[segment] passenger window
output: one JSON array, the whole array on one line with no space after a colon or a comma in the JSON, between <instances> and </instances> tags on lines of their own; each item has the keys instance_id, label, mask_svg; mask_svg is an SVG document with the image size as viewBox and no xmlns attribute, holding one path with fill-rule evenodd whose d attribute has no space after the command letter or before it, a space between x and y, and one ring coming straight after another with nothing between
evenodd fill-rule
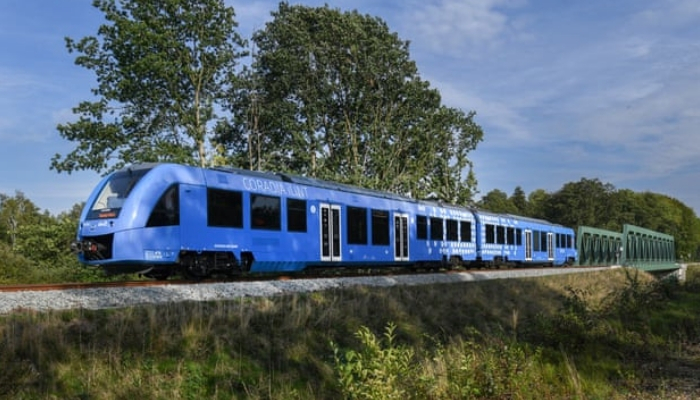
<instances>
[{"instance_id":1,"label":"passenger window","mask_svg":"<svg viewBox=\"0 0 700 400\"><path fill-rule=\"evenodd\" d=\"M276 230L280 230L281 211L280 208L280 198L271 196L255 194L250 194L251 204L251 228L255 229Z\"/></svg>"},{"instance_id":2,"label":"passenger window","mask_svg":"<svg viewBox=\"0 0 700 400\"><path fill-rule=\"evenodd\" d=\"M515 232L516 238L516 244L517 246L521 246L522 244L522 230L520 229L516 229L516 234Z\"/></svg>"},{"instance_id":3,"label":"passenger window","mask_svg":"<svg viewBox=\"0 0 700 400\"><path fill-rule=\"evenodd\" d=\"M372 245L389 245L390 242L389 237L389 212L382 210L372 210Z\"/></svg>"},{"instance_id":4,"label":"passenger window","mask_svg":"<svg viewBox=\"0 0 700 400\"><path fill-rule=\"evenodd\" d=\"M494 244L495 242L495 226L490 224L486 224L485 228L485 234L486 236L485 240L487 244Z\"/></svg>"},{"instance_id":5,"label":"passenger window","mask_svg":"<svg viewBox=\"0 0 700 400\"><path fill-rule=\"evenodd\" d=\"M469 221L460 221L460 232L461 242L470 242L472 241L471 236L471 222Z\"/></svg>"},{"instance_id":6,"label":"passenger window","mask_svg":"<svg viewBox=\"0 0 700 400\"><path fill-rule=\"evenodd\" d=\"M306 202L305 200L287 198L287 229L291 232L307 232L307 225Z\"/></svg>"},{"instance_id":7,"label":"passenger window","mask_svg":"<svg viewBox=\"0 0 700 400\"><path fill-rule=\"evenodd\" d=\"M497 244L505 244L506 242L505 231L505 227L503 226L498 226L496 227L497 239L496 237Z\"/></svg>"},{"instance_id":8,"label":"passenger window","mask_svg":"<svg viewBox=\"0 0 700 400\"><path fill-rule=\"evenodd\" d=\"M217 189L207 189L207 222L208 226L217 227L228 227L243 228L242 193L237 191L229 191Z\"/></svg>"},{"instance_id":9,"label":"passenger window","mask_svg":"<svg viewBox=\"0 0 700 400\"><path fill-rule=\"evenodd\" d=\"M147 222L146 227L176 226L180 224L179 211L179 192L178 185L171 185L165 192L157 202Z\"/></svg>"},{"instance_id":10,"label":"passenger window","mask_svg":"<svg viewBox=\"0 0 700 400\"><path fill-rule=\"evenodd\" d=\"M443 220L440 218L430 217L430 240L444 240L443 233L444 230L443 225Z\"/></svg>"},{"instance_id":11,"label":"passenger window","mask_svg":"<svg viewBox=\"0 0 700 400\"><path fill-rule=\"evenodd\" d=\"M428 237L427 232L428 228L427 223L427 217L425 216L417 216L416 219L416 223L417 233L416 238L422 240L426 240Z\"/></svg>"},{"instance_id":12,"label":"passenger window","mask_svg":"<svg viewBox=\"0 0 700 400\"><path fill-rule=\"evenodd\" d=\"M355 207L347 207L347 217L348 221L347 226L347 235L349 244L356 244L367 245L367 232L368 227L367 224L367 209Z\"/></svg>"},{"instance_id":13,"label":"passenger window","mask_svg":"<svg viewBox=\"0 0 700 400\"><path fill-rule=\"evenodd\" d=\"M447 234L447 240L450 241L458 241L458 221L454 220L446 220Z\"/></svg>"},{"instance_id":14,"label":"passenger window","mask_svg":"<svg viewBox=\"0 0 700 400\"><path fill-rule=\"evenodd\" d=\"M546 232L542 232L541 237L541 251L546 251L548 250L547 239L547 234Z\"/></svg>"},{"instance_id":15,"label":"passenger window","mask_svg":"<svg viewBox=\"0 0 700 400\"><path fill-rule=\"evenodd\" d=\"M515 229L511 227L508 227L507 230L507 244L511 245L515 244Z\"/></svg>"},{"instance_id":16,"label":"passenger window","mask_svg":"<svg viewBox=\"0 0 700 400\"><path fill-rule=\"evenodd\" d=\"M540 236L540 231L533 231L533 250L536 251L540 251L540 243L541 245Z\"/></svg>"}]
</instances>

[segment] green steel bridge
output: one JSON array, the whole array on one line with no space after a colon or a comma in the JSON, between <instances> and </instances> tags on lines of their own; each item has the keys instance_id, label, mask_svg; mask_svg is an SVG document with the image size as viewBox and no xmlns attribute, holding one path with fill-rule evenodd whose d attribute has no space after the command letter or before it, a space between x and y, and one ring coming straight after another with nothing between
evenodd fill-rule
<instances>
[{"instance_id":1,"label":"green steel bridge","mask_svg":"<svg viewBox=\"0 0 700 400\"><path fill-rule=\"evenodd\" d=\"M667 271L679 269L675 259L675 244L673 236L631 225L625 224L621 233L597 228L582 226L578 227L577 241L578 258L577 265L617 265L637 268L646 271Z\"/></svg>"}]
</instances>

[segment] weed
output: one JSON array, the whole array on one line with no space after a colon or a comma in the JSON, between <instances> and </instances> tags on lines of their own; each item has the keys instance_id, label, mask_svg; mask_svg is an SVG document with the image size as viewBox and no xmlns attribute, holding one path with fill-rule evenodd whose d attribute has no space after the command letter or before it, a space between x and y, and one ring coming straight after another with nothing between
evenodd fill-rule
<instances>
[{"instance_id":1,"label":"weed","mask_svg":"<svg viewBox=\"0 0 700 400\"><path fill-rule=\"evenodd\" d=\"M398 346L395 342L396 338L395 332L396 326L390 323L386 327L382 340L373 334L367 327L362 327L355 334L361 345L361 351L351 350L341 351L336 344L332 344L339 385L344 396L349 399L370 399L385 400L406 398L409 380L414 374L412 364L414 351L407 347Z\"/></svg>"}]
</instances>

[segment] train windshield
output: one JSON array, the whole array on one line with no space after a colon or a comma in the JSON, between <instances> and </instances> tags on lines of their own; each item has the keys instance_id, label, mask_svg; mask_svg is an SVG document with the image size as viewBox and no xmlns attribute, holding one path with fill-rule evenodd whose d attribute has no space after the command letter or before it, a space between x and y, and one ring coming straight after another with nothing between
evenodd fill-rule
<instances>
[{"instance_id":1,"label":"train windshield","mask_svg":"<svg viewBox=\"0 0 700 400\"><path fill-rule=\"evenodd\" d=\"M150 169L128 169L115 172L101 190L90 210L86 219L92 219L115 218L118 216L124 202L134 187L138 182Z\"/></svg>"}]
</instances>

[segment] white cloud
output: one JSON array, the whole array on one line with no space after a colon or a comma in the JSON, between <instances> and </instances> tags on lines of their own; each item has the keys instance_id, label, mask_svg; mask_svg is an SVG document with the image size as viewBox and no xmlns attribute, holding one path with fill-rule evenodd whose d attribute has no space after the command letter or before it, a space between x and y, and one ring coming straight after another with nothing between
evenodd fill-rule
<instances>
[{"instance_id":1,"label":"white cloud","mask_svg":"<svg viewBox=\"0 0 700 400\"><path fill-rule=\"evenodd\" d=\"M693 24L700 20L700 3L696 0L664 0L660 1L651 2L649 7L634 15L633 22L649 27L670 27L675 28L689 24Z\"/></svg>"},{"instance_id":2,"label":"white cloud","mask_svg":"<svg viewBox=\"0 0 700 400\"><path fill-rule=\"evenodd\" d=\"M439 88L445 105L461 109L465 112L476 111L477 114L475 120L477 124L482 124L487 123L492 130L486 133L490 135L493 131L501 133L497 136L497 140L511 143L529 140L532 136L527 129L526 119L520 114L516 108L504 101L489 99L480 96L472 91L466 90L461 90L452 86L447 82L434 81L435 86Z\"/></svg>"},{"instance_id":3,"label":"white cloud","mask_svg":"<svg viewBox=\"0 0 700 400\"><path fill-rule=\"evenodd\" d=\"M414 36L412 40L437 53L449 54L455 56L469 57L475 48L490 47L502 41L507 34L517 28L519 24L512 21L503 10L520 6L524 2L515 0L440 0L436 2L413 4L412 12L407 13L407 25Z\"/></svg>"}]
</instances>

